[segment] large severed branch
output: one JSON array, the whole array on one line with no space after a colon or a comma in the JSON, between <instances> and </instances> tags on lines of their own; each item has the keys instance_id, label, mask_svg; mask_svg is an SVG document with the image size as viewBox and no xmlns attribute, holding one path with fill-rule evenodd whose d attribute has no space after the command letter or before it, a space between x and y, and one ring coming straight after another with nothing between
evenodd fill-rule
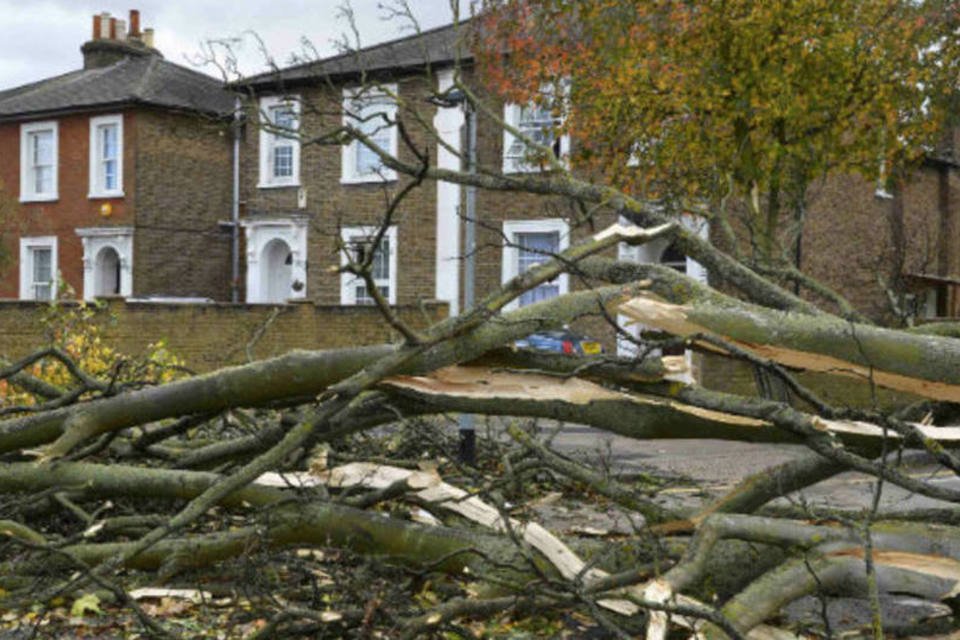
<instances>
[{"instance_id":1,"label":"large severed branch","mask_svg":"<svg viewBox=\"0 0 960 640\"><path fill-rule=\"evenodd\" d=\"M960 370L954 364L960 360L960 342L950 338L920 335L849 322L829 316L814 317L773 310L745 303L733 302L722 305L694 300L688 304L678 305L649 296L640 296L621 306L621 312L649 327L682 337L711 336L731 343L739 348L784 365L798 369L850 376L882 386L938 400L960 401ZM704 346L712 350L723 350L714 344Z\"/></svg>"}]
</instances>

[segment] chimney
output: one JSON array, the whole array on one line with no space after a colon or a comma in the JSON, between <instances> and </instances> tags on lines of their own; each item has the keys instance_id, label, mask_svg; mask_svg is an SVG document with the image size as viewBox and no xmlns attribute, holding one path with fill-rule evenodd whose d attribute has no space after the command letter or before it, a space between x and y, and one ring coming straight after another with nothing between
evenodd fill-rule
<instances>
[{"instance_id":1,"label":"chimney","mask_svg":"<svg viewBox=\"0 0 960 640\"><path fill-rule=\"evenodd\" d=\"M93 28L92 39L80 47L84 57L84 69L105 67L121 62L124 58L151 56L163 57L158 50L153 48L153 29L140 30L140 15L138 10L130 10L129 33L126 21L111 16L107 11L93 16Z\"/></svg>"},{"instance_id":2,"label":"chimney","mask_svg":"<svg viewBox=\"0 0 960 640\"><path fill-rule=\"evenodd\" d=\"M140 27L140 11L132 8L129 13L129 36L133 39L137 39L141 36Z\"/></svg>"},{"instance_id":3,"label":"chimney","mask_svg":"<svg viewBox=\"0 0 960 640\"><path fill-rule=\"evenodd\" d=\"M106 12L102 12L104 13L93 15L93 34L92 41L101 40L109 37L109 30L110 14Z\"/></svg>"}]
</instances>

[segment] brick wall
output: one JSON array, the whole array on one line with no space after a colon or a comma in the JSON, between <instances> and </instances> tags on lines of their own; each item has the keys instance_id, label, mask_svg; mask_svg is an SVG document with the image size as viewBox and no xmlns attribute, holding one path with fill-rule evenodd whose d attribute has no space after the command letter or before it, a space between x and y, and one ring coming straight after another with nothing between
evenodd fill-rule
<instances>
[{"instance_id":1,"label":"brick wall","mask_svg":"<svg viewBox=\"0 0 960 640\"><path fill-rule=\"evenodd\" d=\"M398 338L376 309L370 306L343 307L335 306L317 306L307 303L280 305L234 305L225 303L188 305L129 302L119 299L108 299L93 320L103 328L105 342L121 352L134 356L143 352L149 343L164 337L171 352L184 358L188 367L199 372L247 362L247 345L256 359L279 355L295 348L321 349L393 342ZM0 301L0 354L10 358L22 357L46 342L43 318L49 311L49 304L22 301ZM446 304L428 303L420 306L402 306L396 310L412 326L421 328L447 315Z\"/></svg>"},{"instance_id":2,"label":"brick wall","mask_svg":"<svg viewBox=\"0 0 960 640\"><path fill-rule=\"evenodd\" d=\"M882 280L889 287L896 287L901 273L919 272L943 275L957 274L955 243L960 239L950 219L952 206L941 198L942 183L939 170L924 166L914 172L892 199L878 198L875 194L875 186L857 176L833 176L812 186L803 236L803 271L844 295L858 310L879 321L892 319Z\"/></svg>"},{"instance_id":3,"label":"brick wall","mask_svg":"<svg viewBox=\"0 0 960 640\"><path fill-rule=\"evenodd\" d=\"M39 119L35 121L55 120L58 124L58 200L50 202L19 203L20 171L20 121L0 124L0 179L0 225L4 254L0 263L0 297L15 298L19 296L19 241L21 237L54 235L58 237L58 266L64 280L81 296L83 284L83 252L81 240L76 234L75 228L116 225L123 226L132 224L132 212L136 206L135 194L136 184L133 154L137 114L124 110L123 181L125 198L89 198L89 123L91 117L114 112L90 113ZM100 211L103 204L110 204L112 211L109 217L100 216Z\"/></svg>"},{"instance_id":4,"label":"brick wall","mask_svg":"<svg viewBox=\"0 0 960 640\"><path fill-rule=\"evenodd\" d=\"M222 301L230 299L231 259L231 228L217 224L231 219L232 159L232 137L226 123L202 115L145 109L137 113L135 137L137 189L136 194L133 289L136 296L151 295L200 296Z\"/></svg>"}]
</instances>

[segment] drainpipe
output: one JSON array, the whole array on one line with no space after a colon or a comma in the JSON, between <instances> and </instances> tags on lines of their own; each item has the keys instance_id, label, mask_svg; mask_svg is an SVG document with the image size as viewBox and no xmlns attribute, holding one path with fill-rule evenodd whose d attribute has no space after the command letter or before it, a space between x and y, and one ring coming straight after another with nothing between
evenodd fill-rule
<instances>
[{"instance_id":1,"label":"drainpipe","mask_svg":"<svg viewBox=\"0 0 960 640\"><path fill-rule=\"evenodd\" d=\"M464 212L465 219L464 226L465 259L464 264L464 313L471 311L475 305L476 226L476 187L472 184L467 186L465 191ZM459 434L460 448L459 457L462 462L474 465L476 458L476 436L473 414L461 413L459 417ZM464 99L464 103L467 150L467 174L475 174L477 166L477 131L476 112L469 100Z\"/></svg>"},{"instance_id":2,"label":"drainpipe","mask_svg":"<svg viewBox=\"0 0 960 640\"><path fill-rule=\"evenodd\" d=\"M242 116L242 105L241 99L236 97L233 119L233 161L232 194L232 243L231 254L232 264L231 301L239 304L239 282L240 274L239 237L240 225L239 216L240 194L240 143Z\"/></svg>"}]
</instances>

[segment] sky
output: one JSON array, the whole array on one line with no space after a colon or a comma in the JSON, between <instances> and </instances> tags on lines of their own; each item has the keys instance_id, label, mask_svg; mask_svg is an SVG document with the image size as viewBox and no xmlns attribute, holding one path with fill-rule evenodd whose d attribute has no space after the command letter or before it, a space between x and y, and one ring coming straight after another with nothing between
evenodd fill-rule
<instances>
[{"instance_id":1,"label":"sky","mask_svg":"<svg viewBox=\"0 0 960 640\"><path fill-rule=\"evenodd\" d=\"M313 55L327 56L338 52L337 43L349 30L348 22L338 15L344 0L128 0L122 3L115 0L0 0L0 90L81 68L82 60L79 48L92 35L92 15L105 11L127 21L130 9L139 9L141 28L155 28L155 45L167 59L219 77L220 71L213 65L197 66L205 51L203 44L210 40L240 38L237 48L240 72L251 74L267 68L264 50L281 66L292 62L294 56ZM389 7L396 5L397 0L350 0L363 46L412 34L410 21L390 17ZM451 0L406 0L422 29L448 24L452 18ZM460 0L464 12L468 11L469 1Z\"/></svg>"}]
</instances>

